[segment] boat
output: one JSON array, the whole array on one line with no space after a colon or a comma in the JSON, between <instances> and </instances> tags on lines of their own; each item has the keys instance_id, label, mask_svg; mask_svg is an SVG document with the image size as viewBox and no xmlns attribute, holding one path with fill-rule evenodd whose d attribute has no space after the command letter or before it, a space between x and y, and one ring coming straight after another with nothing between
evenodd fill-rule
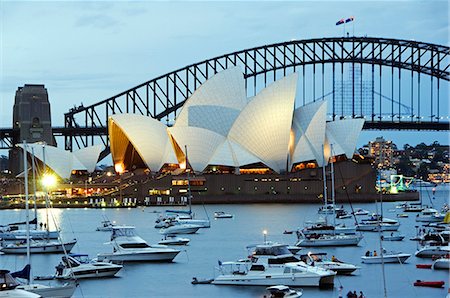
<instances>
[{"instance_id":1,"label":"boat","mask_svg":"<svg viewBox=\"0 0 450 298\"><path fill-rule=\"evenodd\" d=\"M202 226L194 224L180 223L172 223L170 226L162 228L159 232L159 233L164 235L183 234L193 234L197 232Z\"/></svg>"},{"instance_id":2,"label":"boat","mask_svg":"<svg viewBox=\"0 0 450 298\"><path fill-rule=\"evenodd\" d=\"M385 218L383 218L383 216L374 213L372 216L366 219L362 219L360 223L356 225L356 230L359 231L364 231L377 232L378 230L385 231L396 231L399 229L400 223L396 220Z\"/></svg>"},{"instance_id":3,"label":"boat","mask_svg":"<svg viewBox=\"0 0 450 298\"><path fill-rule=\"evenodd\" d=\"M222 211L216 211L215 213L214 211L214 216L216 219L225 218L233 218L233 215L231 214L226 213Z\"/></svg>"},{"instance_id":4,"label":"boat","mask_svg":"<svg viewBox=\"0 0 450 298\"><path fill-rule=\"evenodd\" d=\"M446 257L444 257L436 259L432 265L432 267L434 270L441 269L449 270L450 268L450 259L447 255Z\"/></svg>"},{"instance_id":5,"label":"boat","mask_svg":"<svg viewBox=\"0 0 450 298\"><path fill-rule=\"evenodd\" d=\"M20 289L39 295L39 297L48 298L55 298L53 297L62 298L68 298L72 297L76 289L76 282L68 282L60 286L49 286L41 284L23 284L16 287L16 289Z\"/></svg>"},{"instance_id":6,"label":"boat","mask_svg":"<svg viewBox=\"0 0 450 298\"><path fill-rule=\"evenodd\" d=\"M107 262L100 262L93 260L87 259L88 255L82 254L78 254L76 255L62 256L62 261L56 268L56 273L55 278L60 279L70 279L74 278L79 279L95 278L112 277L118 273L123 267L122 265L115 264ZM87 258L83 260L79 258Z\"/></svg>"},{"instance_id":7,"label":"boat","mask_svg":"<svg viewBox=\"0 0 450 298\"><path fill-rule=\"evenodd\" d=\"M191 284L211 284L213 280L214 279L199 279L195 277L194 276L191 282Z\"/></svg>"},{"instance_id":8,"label":"boat","mask_svg":"<svg viewBox=\"0 0 450 298\"><path fill-rule=\"evenodd\" d=\"M424 208L421 204L420 205L406 204L403 208L403 212L422 212L420 211L424 210Z\"/></svg>"},{"instance_id":9,"label":"boat","mask_svg":"<svg viewBox=\"0 0 450 298\"><path fill-rule=\"evenodd\" d=\"M26 230L22 229L12 229L8 228L1 231L0 232L0 239L5 240L20 240L26 238ZM59 231L36 230L30 230L29 233L31 238L34 239L58 239L59 235Z\"/></svg>"},{"instance_id":10,"label":"boat","mask_svg":"<svg viewBox=\"0 0 450 298\"><path fill-rule=\"evenodd\" d=\"M313 253L309 252L309 254L301 255L299 259L308 264L325 269L335 271L339 275L349 275L356 270L360 268L352 264L343 262L339 260L333 256L331 260L326 258L327 253Z\"/></svg>"},{"instance_id":11,"label":"boat","mask_svg":"<svg viewBox=\"0 0 450 298\"><path fill-rule=\"evenodd\" d=\"M78 240L74 239L66 242L56 241L47 241L43 240L37 241L31 239L29 247L31 253L35 254L38 253L42 254L43 253L59 253L70 252ZM29 242L25 239L19 242L4 244L0 248L0 252L7 254L27 254L27 242Z\"/></svg>"},{"instance_id":12,"label":"boat","mask_svg":"<svg viewBox=\"0 0 450 298\"><path fill-rule=\"evenodd\" d=\"M0 297L5 298L39 298L43 297L41 296L40 295L17 288L20 284L12 277L8 270L1 270L0 268Z\"/></svg>"},{"instance_id":13,"label":"boat","mask_svg":"<svg viewBox=\"0 0 450 298\"><path fill-rule=\"evenodd\" d=\"M334 205L330 205L326 204L328 205L322 206L318 209L318 213L321 214L332 214L345 210L342 208L332 206Z\"/></svg>"},{"instance_id":14,"label":"boat","mask_svg":"<svg viewBox=\"0 0 450 298\"><path fill-rule=\"evenodd\" d=\"M416 268L421 269L431 269L433 264L416 264Z\"/></svg>"},{"instance_id":15,"label":"boat","mask_svg":"<svg viewBox=\"0 0 450 298\"><path fill-rule=\"evenodd\" d=\"M270 298L276 298L280 297L287 298L297 298L302 296L303 294L303 290L294 290L284 285L275 285L277 286L273 286L266 288L270 293Z\"/></svg>"},{"instance_id":16,"label":"boat","mask_svg":"<svg viewBox=\"0 0 450 298\"><path fill-rule=\"evenodd\" d=\"M164 239L163 239L157 243L161 245L187 245L190 241L191 240L187 238L183 238L172 235L165 235Z\"/></svg>"},{"instance_id":17,"label":"boat","mask_svg":"<svg viewBox=\"0 0 450 298\"><path fill-rule=\"evenodd\" d=\"M163 245L150 245L143 239L137 235L133 226L114 226L112 232L110 244L113 246L113 253L104 253L98 254L98 260L101 261L108 260L114 263L119 262L148 262L152 261L161 262L172 262L174 258L178 255L180 251Z\"/></svg>"},{"instance_id":18,"label":"boat","mask_svg":"<svg viewBox=\"0 0 450 298\"><path fill-rule=\"evenodd\" d=\"M382 235L381 238L382 241L402 241L405 237L405 235L397 234L390 233L392 234L388 235Z\"/></svg>"},{"instance_id":19,"label":"boat","mask_svg":"<svg viewBox=\"0 0 450 298\"><path fill-rule=\"evenodd\" d=\"M330 225L328 224L324 221L320 221L316 223L308 226L299 231L297 231L297 235L300 232L304 234L304 235L317 234L323 234L321 235L330 234L344 234L351 235L356 233L356 227L348 227L344 225L346 224L334 225Z\"/></svg>"},{"instance_id":20,"label":"boat","mask_svg":"<svg viewBox=\"0 0 450 298\"><path fill-rule=\"evenodd\" d=\"M294 245L302 247L315 247L336 246L357 246L362 239L363 239L363 235L309 235L307 236L303 235L303 237L299 238L297 243Z\"/></svg>"},{"instance_id":21,"label":"boat","mask_svg":"<svg viewBox=\"0 0 450 298\"><path fill-rule=\"evenodd\" d=\"M412 255L410 254L403 253L399 252L392 252L384 251L382 255L373 255L369 254L369 250L365 256L361 256L362 262L362 263L371 264L392 263L405 263L405 261Z\"/></svg>"},{"instance_id":22,"label":"boat","mask_svg":"<svg viewBox=\"0 0 450 298\"><path fill-rule=\"evenodd\" d=\"M416 282L414 282L414 286L432 287L435 288L442 288L445 284L445 282L443 281L428 281L416 280Z\"/></svg>"},{"instance_id":23,"label":"boat","mask_svg":"<svg viewBox=\"0 0 450 298\"><path fill-rule=\"evenodd\" d=\"M291 245L290 245L287 247L290 252L294 255L298 253L302 248L297 246Z\"/></svg>"},{"instance_id":24,"label":"boat","mask_svg":"<svg viewBox=\"0 0 450 298\"><path fill-rule=\"evenodd\" d=\"M430 258L434 256L443 256L449 254L450 254L450 246L438 246L440 245L434 246L430 245L426 245L415 253L416 258L417 257L426 258Z\"/></svg>"},{"instance_id":25,"label":"boat","mask_svg":"<svg viewBox=\"0 0 450 298\"><path fill-rule=\"evenodd\" d=\"M397 213L397 218L408 218L409 217L408 214L402 213L398 214Z\"/></svg>"},{"instance_id":26,"label":"boat","mask_svg":"<svg viewBox=\"0 0 450 298\"><path fill-rule=\"evenodd\" d=\"M439 213L436 209L431 208L427 208L423 210L418 214L416 216L416 221L419 222L440 222L444 220L445 214L443 214Z\"/></svg>"},{"instance_id":27,"label":"boat","mask_svg":"<svg viewBox=\"0 0 450 298\"><path fill-rule=\"evenodd\" d=\"M109 219L105 218L101 223L101 225L96 228L96 231L112 231L112 227L115 226L115 222L111 222Z\"/></svg>"},{"instance_id":28,"label":"boat","mask_svg":"<svg viewBox=\"0 0 450 298\"><path fill-rule=\"evenodd\" d=\"M336 272L308 265L300 261L287 249L287 245L276 243L269 242L255 246L250 260L231 262L220 262L218 267L219 275L214 278L211 284L223 285L270 286L276 284L282 284L288 286L320 286L327 287L333 285Z\"/></svg>"},{"instance_id":29,"label":"boat","mask_svg":"<svg viewBox=\"0 0 450 298\"><path fill-rule=\"evenodd\" d=\"M351 218L352 216L351 214L346 211L342 209L338 211L336 211L336 218L339 219L344 219Z\"/></svg>"},{"instance_id":30,"label":"boat","mask_svg":"<svg viewBox=\"0 0 450 298\"><path fill-rule=\"evenodd\" d=\"M369 211L359 208L357 210L352 213L357 216L368 215L369 213Z\"/></svg>"}]
</instances>

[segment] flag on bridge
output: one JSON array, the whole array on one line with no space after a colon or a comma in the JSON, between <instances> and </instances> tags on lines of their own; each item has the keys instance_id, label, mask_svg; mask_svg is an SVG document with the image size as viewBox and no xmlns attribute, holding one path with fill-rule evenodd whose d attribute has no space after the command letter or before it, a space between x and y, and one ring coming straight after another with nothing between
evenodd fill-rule
<instances>
[{"instance_id":1,"label":"flag on bridge","mask_svg":"<svg viewBox=\"0 0 450 298\"><path fill-rule=\"evenodd\" d=\"M345 23L348 23L354 21L354 17L352 16L348 18L345 20Z\"/></svg>"},{"instance_id":2,"label":"flag on bridge","mask_svg":"<svg viewBox=\"0 0 450 298\"><path fill-rule=\"evenodd\" d=\"M340 19L337 23L336 21L336 26L340 25L345 23L345 19Z\"/></svg>"}]
</instances>

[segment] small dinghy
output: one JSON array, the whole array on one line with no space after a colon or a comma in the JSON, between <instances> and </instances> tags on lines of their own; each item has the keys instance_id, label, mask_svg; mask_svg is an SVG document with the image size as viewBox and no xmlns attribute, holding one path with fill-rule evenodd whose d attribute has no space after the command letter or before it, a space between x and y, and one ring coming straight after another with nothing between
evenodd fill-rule
<instances>
[{"instance_id":1,"label":"small dinghy","mask_svg":"<svg viewBox=\"0 0 450 298\"><path fill-rule=\"evenodd\" d=\"M191 241L189 240L191 239L178 237L174 235L165 235L164 239L163 239L157 243L161 245L186 245Z\"/></svg>"},{"instance_id":2,"label":"small dinghy","mask_svg":"<svg viewBox=\"0 0 450 298\"><path fill-rule=\"evenodd\" d=\"M193 284L211 284L213 280L214 279L198 279L195 277L194 276L191 282Z\"/></svg>"},{"instance_id":3,"label":"small dinghy","mask_svg":"<svg viewBox=\"0 0 450 298\"><path fill-rule=\"evenodd\" d=\"M423 269L431 269L432 265L433 264L416 264L416 268Z\"/></svg>"},{"instance_id":4,"label":"small dinghy","mask_svg":"<svg viewBox=\"0 0 450 298\"><path fill-rule=\"evenodd\" d=\"M443 281L426 281L416 280L418 281L414 282L414 286L432 287L436 288L440 288L444 286L445 282Z\"/></svg>"}]
</instances>

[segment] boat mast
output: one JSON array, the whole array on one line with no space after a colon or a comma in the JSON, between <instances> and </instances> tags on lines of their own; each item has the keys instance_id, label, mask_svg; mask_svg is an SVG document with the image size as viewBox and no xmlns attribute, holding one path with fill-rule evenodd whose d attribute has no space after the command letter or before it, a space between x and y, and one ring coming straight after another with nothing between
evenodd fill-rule
<instances>
[{"instance_id":1,"label":"boat mast","mask_svg":"<svg viewBox=\"0 0 450 298\"><path fill-rule=\"evenodd\" d=\"M382 213L383 215L383 209L382 202L383 204L382 196L381 175L381 171L383 163L383 149L381 149L381 153L380 156L382 163L379 173L379 192L381 211L381 218L378 214L378 209L377 200L375 203L376 211L377 223L379 240L380 248L380 252L382 267L383 288L384 290L384 297L387 298L386 278L385 273L383 248L381 234L381 222L383 218Z\"/></svg>"},{"instance_id":2,"label":"boat mast","mask_svg":"<svg viewBox=\"0 0 450 298\"><path fill-rule=\"evenodd\" d=\"M31 266L30 244L30 234L29 213L29 206L28 185L28 175L27 154L27 147L25 139L23 142L23 153L24 175L24 179L25 179L24 183L25 191L24 189L25 194L25 198L26 220L26 247L27 263ZM30 284L31 278L31 269L30 272L30 277L27 281L27 284Z\"/></svg>"},{"instance_id":3,"label":"boat mast","mask_svg":"<svg viewBox=\"0 0 450 298\"><path fill-rule=\"evenodd\" d=\"M328 205L327 200L327 192L326 175L326 169L325 156L324 145L322 145L323 157L323 168L322 166L323 172L323 188L324 196L323 194L324 200L324 206L326 214L325 219L327 225L327 221L328 215L327 217L328 208L327 210Z\"/></svg>"},{"instance_id":4,"label":"boat mast","mask_svg":"<svg viewBox=\"0 0 450 298\"><path fill-rule=\"evenodd\" d=\"M47 185L44 185L45 192L45 196L46 216L46 221L47 239L49 236L49 217L48 210L49 206L48 199L49 201L48 194L48 190ZM43 162L44 166L43 171L44 175L46 175L46 168L45 149L45 144L44 142L43 149Z\"/></svg>"},{"instance_id":5,"label":"boat mast","mask_svg":"<svg viewBox=\"0 0 450 298\"><path fill-rule=\"evenodd\" d=\"M32 145L31 149L32 153L32 169L34 194L34 210L35 230L37 230L38 223L37 220L37 199L36 182L35 171L36 167L35 166L35 161L34 148Z\"/></svg>"},{"instance_id":6,"label":"boat mast","mask_svg":"<svg viewBox=\"0 0 450 298\"><path fill-rule=\"evenodd\" d=\"M333 226L336 227L336 223L335 204L335 187L334 174L333 155L333 144L330 144L330 157L331 163L330 161L331 173L331 190L333 213ZM334 235L336 231L334 228Z\"/></svg>"},{"instance_id":7,"label":"boat mast","mask_svg":"<svg viewBox=\"0 0 450 298\"><path fill-rule=\"evenodd\" d=\"M188 156L187 145L185 145L185 159L186 167L188 192L188 199L189 209L189 213L192 217L191 199L192 199L191 193L190 182L190 177L189 175L190 169L188 169Z\"/></svg>"}]
</instances>

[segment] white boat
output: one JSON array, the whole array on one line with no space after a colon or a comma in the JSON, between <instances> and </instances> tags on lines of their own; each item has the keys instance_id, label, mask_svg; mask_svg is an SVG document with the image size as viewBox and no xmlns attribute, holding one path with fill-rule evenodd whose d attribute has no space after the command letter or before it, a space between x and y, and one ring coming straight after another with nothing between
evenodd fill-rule
<instances>
[{"instance_id":1,"label":"white boat","mask_svg":"<svg viewBox=\"0 0 450 298\"><path fill-rule=\"evenodd\" d=\"M393 263L404 263L411 255L412 254L408 254L399 252L390 252L384 251L383 256L379 255L371 255L367 253L366 254L365 256L361 256L362 262L362 263L371 264Z\"/></svg>"},{"instance_id":2,"label":"white boat","mask_svg":"<svg viewBox=\"0 0 450 298\"><path fill-rule=\"evenodd\" d=\"M73 241L61 242L57 240L51 241L40 240L42 241L35 241L31 238L30 245L30 253L34 254L39 253L59 253L70 252L76 243L76 239L71 240ZM28 241L24 240L18 243L1 244L4 245L0 248L0 252L7 254L27 254L27 242Z\"/></svg>"},{"instance_id":3,"label":"white boat","mask_svg":"<svg viewBox=\"0 0 450 298\"><path fill-rule=\"evenodd\" d=\"M194 224L193 224L172 223L172 225L168 227L162 228L159 232L164 235L183 234L193 234L197 232L202 226Z\"/></svg>"},{"instance_id":4,"label":"white boat","mask_svg":"<svg viewBox=\"0 0 450 298\"><path fill-rule=\"evenodd\" d=\"M80 261L80 257L87 257L87 255L70 255L66 257L62 257L62 261L56 268L56 273L55 278L60 279L81 279L94 278L111 277L118 273L123 267L122 265L115 264L107 262L100 262L88 259L83 262Z\"/></svg>"},{"instance_id":5,"label":"white boat","mask_svg":"<svg viewBox=\"0 0 450 298\"><path fill-rule=\"evenodd\" d=\"M302 296L303 294L303 290L294 290L284 285L275 285L277 286L273 286L266 288L270 293L270 298L282 298L280 297L287 298L298 298Z\"/></svg>"},{"instance_id":6,"label":"white boat","mask_svg":"<svg viewBox=\"0 0 450 298\"><path fill-rule=\"evenodd\" d=\"M422 248L415 253L416 258L417 257L426 258L430 258L434 256L443 256L449 254L450 254L450 246L433 246L427 245Z\"/></svg>"},{"instance_id":7,"label":"white boat","mask_svg":"<svg viewBox=\"0 0 450 298\"><path fill-rule=\"evenodd\" d=\"M381 238L382 241L402 241L405 237L405 235L395 234L391 233L390 235L382 235Z\"/></svg>"},{"instance_id":8,"label":"white boat","mask_svg":"<svg viewBox=\"0 0 450 298\"><path fill-rule=\"evenodd\" d=\"M104 253L98 254L98 260L101 261L108 260L114 262L124 262L145 261L168 262L172 262L180 250L173 249L162 245L150 245L135 233L135 227L129 226L115 226L112 231L111 242L113 249L113 253Z\"/></svg>"},{"instance_id":9,"label":"white boat","mask_svg":"<svg viewBox=\"0 0 450 298\"><path fill-rule=\"evenodd\" d=\"M226 213L222 211L216 211L215 213L214 211L214 216L216 219L227 218L233 218L233 215L231 214Z\"/></svg>"},{"instance_id":10,"label":"white boat","mask_svg":"<svg viewBox=\"0 0 450 298\"><path fill-rule=\"evenodd\" d=\"M369 211L359 208L359 210L358 208L355 212L354 210L354 215L358 216L367 215L369 214Z\"/></svg>"},{"instance_id":11,"label":"white boat","mask_svg":"<svg viewBox=\"0 0 450 298\"><path fill-rule=\"evenodd\" d=\"M21 289L38 295L44 298L68 298L72 297L76 289L76 285L75 282L68 282L61 286L50 286L39 284L25 284L17 286L16 289Z\"/></svg>"},{"instance_id":12,"label":"white boat","mask_svg":"<svg viewBox=\"0 0 450 298\"><path fill-rule=\"evenodd\" d=\"M345 226L344 224L333 226L335 225L329 225L324 222L319 222L312 225L310 225L302 229L301 231L304 235L319 234L344 234L351 235L356 233L356 228L355 226L351 227Z\"/></svg>"},{"instance_id":13,"label":"white boat","mask_svg":"<svg viewBox=\"0 0 450 298\"><path fill-rule=\"evenodd\" d=\"M20 284L11 276L8 270L0 270L0 298L38 298L42 297L42 296L20 289L17 288Z\"/></svg>"},{"instance_id":14,"label":"white boat","mask_svg":"<svg viewBox=\"0 0 450 298\"><path fill-rule=\"evenodd\" d=\"M302 238L294 245L302 247L314 247L337 246L357 246L362 239L363 239L363 235L319 235L313 236L315 235L311 235Z\"/></svg>"},{"instance_id":15,"label":"white boat","mask_svg":"<svg viewBox=\"0 0 450 298\"><path fill-rule=\"evenodd\" d=\"M442 269L449 270L450 268L450 258L446 257L444 257L435 260L432 266L432 268L436 270L437 269Z\"/></svg>"},{"instance_id":16,"label":"white boat","mask_svg":"<svg viewBox=\"0 0 450 298\"><path fill-rule=\"evenodd\" d=\"M344 209L339 207L335 207L332 205L324 205L326 206L322 206L318 209L318 213L321 214L332 214L337 213L344 210Z\"/></svg>"},{"instance_id":17,"label":"white boat","mask_svg":"<svg viewBox=\"0 0 450 298\"><path fill-rule=\"evenodd\" d=\"M183 224L196 225L200 227L201 228L210 228L211 224L210 225L210 220L206 219L196 219L179 217L177 218L176 218L174 222L171 223L174 224Z\"/></svg>"},{"instance_id":18,"label":"white boat","mask_svg":"<svg viewBox=\"0 0 450 298\"><path fill-rule=\"evenodd\" d=\"M326 258L327 253L313 253L309 252L308 254L299 256L301 260L308 264L325 269L334 271L340 275L348 275L352 273L356 270L360 268L352 264L343 262L338 260L334 257L330 260Z\"/></svg>"},{"instance_id":19,"label":"white boat","mask_svg":"<svg viewBox=\"0 0 450 298\"><path fill-rule=\"evenodd\" d=\"M317 267L310 266L303 262L299 262L287 249L287 245L275 243L265 243L267 244L257 245L253 253L250 261L226 262L219 262L219 274L211 283L218 285L244 285L248 286L253 285L259 286L261 285L268 286L280 284L297 287L300 286L332 286L334 283L335 272Z\"/></svg>"},{"instance_id":20,"label":"white boat","mask_svg":"<svg viewBox=\"0 0 450 298\"><path fill-rule=\"evenodd\" d=\"M374 214L369 218L367 219L363 219L360 223L356 225L356 230L359 231L370 231L375 232L381 229L381 231L396 231L399 229L400 223L396 220L385 218L381 218L381 216Z\"/></svg>"},{"instance_id":21,"label":"white boat","mask_svg":"<svg viewBox=\"0 0 450 298\"><path fill-rule=\"evenodd\" d=\"M165 235L164 239L163 239L157 243L161 245L187 245L190 241L191 240L187 238L183 238L172 235Z\"/></svg>"},{"instance_id":22,"label":"white boat","mask_svg":"<svg viewBox=\"0 0 450 298\"><path fill-rule=\"evenodd\" d=\"M102 221L100 226L96 228L96 231L112 231L112 227L115 226L115 223L110 221L111 220L104 219L106 220Z\"/></svg>"},{"instance_id":23,"label":"white boat","mask_svg":"<svg viewBox=\"0 0 450 298\"><path fill-rule=\"evenodd\" d=\"M26 230L20 229L18 230L5 230L0 232L0 239L5 240L18 240L26 238L27 234L26 235ZM31 229L29 232L30 237L34 239L58 239L59 235L59 231L36 230Z\"/></svg>"},{"instance_id":24,"label":"white boat","mask_svg":"<svg viewBox=\"0 0 450 298\"><path fill-rule=\"evenodd\" d=\"M445 214L443 214L439 213L436 209L428 208L427 208L423 210L418 214L416 216L416 221L419 222L440 222L444 220Z\"/></svg>"}]
</instances>

